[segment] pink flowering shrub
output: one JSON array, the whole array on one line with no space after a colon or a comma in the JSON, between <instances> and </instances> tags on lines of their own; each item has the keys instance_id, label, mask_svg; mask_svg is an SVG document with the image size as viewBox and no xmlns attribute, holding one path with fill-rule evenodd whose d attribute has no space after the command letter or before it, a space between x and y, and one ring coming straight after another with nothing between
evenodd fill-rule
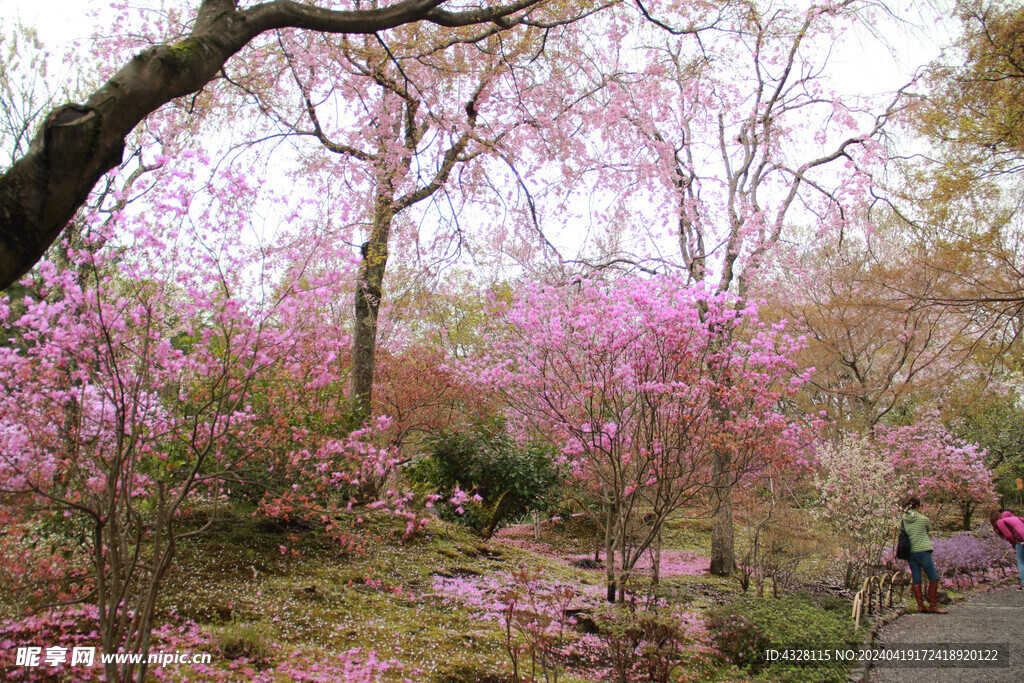
<instances>
[{"instance_id":1,"label":"pink flowering shrub","mask_svg":"<svg viewBox=\"0 0 1024 683\"><path fill-rule=\"evenodd\" d=\"M890 459L893 469L903 477L903 497L914 495L938 505L955 504L960 508L964 530L969 529L973 512L980 506L996 503L994 476L984 463L984 449L955 437L942 423L937 413L925 413L913 425L893 427L878 426L875 431L875 440L885 451Z\"/></svg>"},{"instance_id":2,"label":"pink flowering shrub","mask_svg":"<svg viewBox=\"0 0 1024 683\"><path fill-rule=\"evenodd\" d=\"M945 576L960 584L973 584L976 580L983 579L993 571L1015 566L1015 556L1008 544L988 529L984 529L980 534L969 532L958 532L948 538L932 537L933 555L937 569Z\"/></svg>"},{"instance_id":3,"label":"pink flowering shrub","mask_svg":"<svg viewBox=\"0 0 1024 683\"><path fill-rule=\"evenodd\" d=\"M513 680L517 683L522 680L521 676L529 667L529 674L525 680L557 681L561 667L560 654L566 643L566 628L575 622L568 614L570 605L577 595L575 590L565 585L546 585L541 579L542 573L538 570L519 568L511 572L509 583L501 590L498 596L502 606L501 617L504 633L505 648L511 660L513 671Z\"/></svg>"},{"instance_id":4,"label":"pink flowering shrub","mask_svg":"<svg viewBox=\"0 0 1024 683\"><path fill-rule=\"evenodd\" d=\"M663 683L676 680L677 671L685 664L692 665L694 658L711 656L715 652L700 615L687 612L653 597L641 599L631 594L627 600L613 607L606 606L599 615L600 635L610 660L612 677L620 681L645 680Z\"/></svg>"},{"instance_id":5,"label":"pink flowering shrub","mask_svg":"<svg viewBox=\"0 0 1024 683\"><path fill-rule=\"evenodd\" d=\"M196 200L184 169L151 189L160 211L152 216L129 212L82 217L81 233L59 245L61 258L39 264L17 293L0 299L0 386L0 521L29 525L56 527L83 540L80 557L41 557L4 541L14 565L40 560L39 587L63 584L66 588L20 599L23 607L89 594L99 609L101 645L108 651L146 652L163 581L177 560L176 539L200 531L188 516L196 499L256 501L267 491L264 512L269 515L307 514L328 526L347 498L366 504L373 500L402 517L405 537L413 536L426 522L410 507L411 493L387 487L399 461L393 448L381 445L378 436L388 425L372 424L344 439L331 439L348 404L341 386L350 336L324 312L348 291L347 256L287 233L299 226L280 225L282 244L254 246L246 237L259 192L238 169L225 167L215 172L198 156L193 165L216 175L216 195ZM147 666L106 666L107 678L131 678Z\"/></svg>"},{"instance_id":6,"label":"pink flowering shrub","mask_svg":"<svg viewBox=\"0 0 1024 683\"><path fill-rule=\"evenodd\" d=\"M819 499L815 514L833 529L841 543L841 560L846 563L846 582L849 587L857 584L865 567L869 565L882 565L884 558L883 553L892 537L894 524L898 517L901 498L906 485L901 474L895 470L886 453L867 437L847 434L841 440L822 444L818 450L814 481L819 493Z\"/></svg>"},{"instance_id":7,"label":"pink flowering shrub","mask_svg":"<svg viewBox=\"0 0 1024 683\"><path fill-rule=\"evenodd\" d=\"M411 539L429 523L429 519L419 514L415 494L397 480L396 470L404 461L395 447L381 444L382 436L391 426L391 419L381 415L375 420L341 438L327 438L318 447L292 450L278 462L277 467L292 484L288 490L263 497L259 511L263 515L287 520L292 516L304 516L323 521L330 536L345 539L344 534L338 534L337 513L341 511L351 512L357 504L396 516L406 525L399 536L401 541ZM362 521L362 517L356 517L356 525Z\"/></svg>"},{"instance_id":8,"label":"pink flowering shrub","mask_svg":"<svg viewBox=\"0 0 1024 683\"><path fill-rule=\"evenodd\" d=\"M797 372L791 356L803 343L785 333L784 325L760 322L754 304L692 286L680 277L622 278L609 282L594 280L561 285L525 284L510 305L498 307L488 345L479 358L466 362L465 371L479 386L499 391L509 405L509 419L525 433L542 433L548 441L561 445L560 461L567 467L575 497L590 500L604 513L596 515L604 525L607 600L621 597L637 561L657 542L666 520L684 506L703 499L708 491L727 486L768 459L789 456L786 446L798 430L778 408L784 397L792 395L807 377ZM721 452L729 452L728 482L721 481L712 464Z\"/></svg>"}]
</instances>

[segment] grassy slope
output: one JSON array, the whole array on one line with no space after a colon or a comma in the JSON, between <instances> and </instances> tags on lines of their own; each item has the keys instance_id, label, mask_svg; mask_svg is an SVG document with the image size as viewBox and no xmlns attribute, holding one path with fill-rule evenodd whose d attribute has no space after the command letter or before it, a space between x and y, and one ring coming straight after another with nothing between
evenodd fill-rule
<instances>
[{"instance_id":1,"label":"grassy slope","mask_svg":"<svg viewBox=\"0 0 1024 683\"><path fill-rule=\"evenodd\" d=\"M377 651L379 658L400 660L405 669L391 672L395 680L472 681L507 673L509 666L499 622L475 620L473 610L450 601L434 589L434 576L503 576L520 565L543 570L545 579L600 593L604 573L574 568L563 561L496 541L484 543L464 529L438 521L431 522L426 533L399 546L393 539L399 527L384 515L369 517L350 532L362 547L352 552L326 540L322 529L298 529L258 522L251 518L228 519L184 548L166 585L161 610L165 619L192 619L217 634L225 653L214 653L214 664L224 664L228 656L267 657L273 660L288 654L266 646L272 642L311 656L357 648ZM682 576L665 580L677 600L697 606L736 590L735 583L715 578ZM544 540L550 542L555 555L585 553L591 546L579 524L546 525ZM696 527L674 531L669 544L699 549L708 536ZM560 680L594 680L577 676Z\"/></svg>"},{"instance_id":2,"label":"grassy slope","mask_svg":"<svg viewBox=\"0 0 1024 683\"><path fill-rule=\"evenodd\" d=\"M542 570L546 579L599 596L603 591L603 572L574 569L564 558L592 553L594 530L579 520L546 525L541 544L533 543L529 529L520 534L526 549L497 540L485 543L461 527L434 520L422 535L400 545L395 541L403 523L385 515L362 513L366 520L355 526L356 514L350 515L347 544L329 540L322 529L276 524L241 514L219 520L211 532L183 545L163 589L158 624L178 624L193 619L212 637L212 643L188 650L212 653L214 666L223 670L253 660L258 671L270 671L290 661L300 672L306 661L321 661L356 648L376 651L381 659L400 661L404 669L387 672L386 679L458 683L464 681L497 681L510 670L500 622L480 619L480 611L456 601L435 585L438 576L504 580L519 565ZM802 543L786 542L787 551L805 553L798 578L802 582L836 581L842 570L835 561L835 538L805 516L793 522ZM680 575L662 579L666 595L692 612L740 596L738 582L707 576ZM708 554L710 530L706 519L672 523L666 535L666 548ZM940 533L952 532L958 519L952 510L933 516ZM596 680L596 674L578 669L576 673L559 679L566 682ZM715 675L727 680L743 678L738 670L722 664ZM174 678L190 677L188 666L167 668ZM737 524L738 547L742 549L747 528ZM232 681L241 670L232 670Z\"/></svg>"}]
</instances>

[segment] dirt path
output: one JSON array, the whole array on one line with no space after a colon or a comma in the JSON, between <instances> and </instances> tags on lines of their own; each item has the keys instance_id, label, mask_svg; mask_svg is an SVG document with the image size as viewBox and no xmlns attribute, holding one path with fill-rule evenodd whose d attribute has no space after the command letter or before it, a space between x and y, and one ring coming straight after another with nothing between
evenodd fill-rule
<instances>
[{"instance_id":1,"label":"dirt path","mask_svg":"<svg viewBox=\"0 0 1024 683\"><path fill-rule=\"evenodd\" d=\"M947 654L955 650L981 652L980 656L991 656L996 649L1001 663L1008 661L1009 666L979 668L958 664L940 667L878 662L871 668L868 681L901 683L1018 682L1024 680L1024 591L1007 588L972 595L960 603L946 607L948 615L907 614L882 629L876 639L876 648L884 652L878 653L884 657L886 652L898 652L905 657L921 657L920 650L940 650ZM908 654L915 649L920 654Z\"/></svg>"}]
</instances>

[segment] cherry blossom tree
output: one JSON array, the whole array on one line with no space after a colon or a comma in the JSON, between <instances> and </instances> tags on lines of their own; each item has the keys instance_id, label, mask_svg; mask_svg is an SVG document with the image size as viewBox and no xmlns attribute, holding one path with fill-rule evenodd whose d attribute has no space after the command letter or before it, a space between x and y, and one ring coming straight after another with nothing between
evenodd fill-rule
<instances>
[{"instance_id":1,"label":"cherry blossom tree","mask_svg":"<svg viewBox=\"0 0 1024 683\"><path fill-rule=\"evenodd\" d=\"M705 282L716 291L748 296L752 285L772 269L796 222L812 222L816 228L814 239L829 239L850 230L871 185L871 173L883 156L880 139L900 97L855 103L837 96L827 79L829 48L843 30L872 22L872 4L850 0L807 7L754 3L691 6L647 12L650 29L637 43L624 43L606 70L618 74L610 85L601 121L619 134L607 136L608 184L619 189L626 224L632 219L638 234L658 246L647 250L662 262L684 270L694 282ZM734 569L731 490L718 485L718 511L713 528L712 573L727 575ZM730 467L723 452L720 468Z\"/></svg>"},{"instance_id":2,"label":"cherry blossom tree","mask_svg":"<svg viewBox=\"0 0 1024 683\"><path fill-rule=\"evenodd\" d=\"M316 143L303 159L301 176L326 195L351 194L354 201L326 203L318 210L341 238L358 245L363 265L355 294L351 392L357 414L370 416L381 307L385 300L384 282L397 230L434 233L420 237L438 249L465 236L459 225L459 208L482 192L489 196L503 180L490 178L484 159L511 161L521 154L522 128L535 135L536 121L543 118L548 135L568 107L564 93L572 93L564 67L552 65L553 56L574 53L566 27L551 23L502 32L495 25L464 28L456 32L420 25L395 28L384 42L379 35L338 38L309 33L279 32L277 42L260 51L259 67L232 74L231 79L255 103L271 133ZM267 86L267 72L279 74L276 81ZM411 217L406 217L417 205L430 205ZM441 224L435 228L413 227L435 221ZM400 235L407 242L417 236Z\"/></svg>"},{"instance_id":3,"label":"cherry blossom tree","mask_svg":"<svg viewBox=\"0 0 1024 683\"><path fill-rule=\"evenodd\" d=\"M963 529L970 530L972 514L979 506L997 504L993 473L985 466L983 449L957 438L942 424L937 411L926 412L912 425L889 427L880 424L875 431L875 438L884 449L891 461L893 469L901 474L907 484L903 494L913 494L939 505L952 503L957 505L961 513Z\"/></svg>"},{"instance_id":4,"label":"cherry blossom tree","mask_svg":"<svg viewBox=\"0 0 1024 683\"><path fill-rule=\"evenodd\" d=\"M340 9L314 4L277 0L241 7L239 0L199 0L194 14L184 21L185 32L172 42L155 45L136 54L81 104L66 104L50 112L27 150L0 178L0 287L7 288L38 261L83 203L101 177L121 163L128 134L142 121L171 101L198 92L219 76L230 59L264 34L287 28L341 35L378 35L400 26L422 22L453 30L452 43L460 42L453 29L468 26L485 26L496 32L527 24L543 25L552 19L547 10L562 18L581 12L578 8L536 0L521 0L507 4L482 4L448 10L440 0L407 0L364 10L358 3Z\"/></svg>"},{"instance_id":5,"label":"cherry blossom tree","mask_svg":"<svg viewBox=\"0 0 1024 683\"><path fill-rule=\"evenodd\" d=\"M780 411L780 399L801 384L788 357L798 343L779 328L759 325L753 307L736 308L733 298L686 286L678 278L624 279L615 282L581 281L556 285L525 284L512 304L501 312L499 333L492 340L492 350L471 366L478 383L498 387L510 406L510 415L524 429L539 432L561 448L577 482L599 501L603 525L608 600L621 599L634 564L657 539L666 520L685 506L699 502L724 480L731 485L790 434L791 424ZM749 330L748 336L736 334L726 346L708 330L708 323ZM714 470L713 454L726 449L730 454L728 470Z\"/></svg>"}]
</instances>

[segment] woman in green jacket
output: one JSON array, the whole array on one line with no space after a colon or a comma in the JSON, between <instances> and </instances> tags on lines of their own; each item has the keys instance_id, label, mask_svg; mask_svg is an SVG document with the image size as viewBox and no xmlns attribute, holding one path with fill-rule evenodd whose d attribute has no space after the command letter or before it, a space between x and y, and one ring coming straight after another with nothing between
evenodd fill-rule
<instances>
[{"instance_id":1,"label":"woman in green jacket","mask_svg":"<svg viewBox=\"0 0 1024 683\"><path fill-rule=\"evenodd\" d=\"M911 542L911 553L908 562L912 576L912 592L916 600L919 612L926 613L944 614L947 612L941 609L938 602L939 577L932 558L932 546L929 535L932 529L931 521L919 512L921 501L916 497L911 497L905 502L902 524ZM922 570L927 574L929 581L927 592L929 604L929 608L925 607L922 586Z\"/></svg>"}]
</instances>

